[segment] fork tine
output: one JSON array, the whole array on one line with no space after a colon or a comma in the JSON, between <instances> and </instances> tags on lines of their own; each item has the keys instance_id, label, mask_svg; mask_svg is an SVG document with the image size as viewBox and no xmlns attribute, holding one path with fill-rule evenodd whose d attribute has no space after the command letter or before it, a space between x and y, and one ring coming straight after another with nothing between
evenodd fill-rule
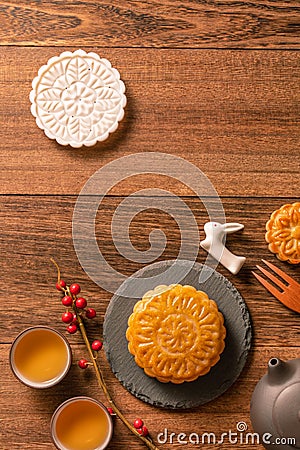
<instances>
[{"instance_id":1,"label":"fork tine","mask_svg":"<svg viewBox=\"0 0 300 450\"><path fill-rule=\"evenodd\" d=\"M281 301L282 299L282 293L276 289L276 288L263 278L259 275L252 271L252 273L261 284L275 297L279 300Z\"/></svg>"},{"instance_id":2,"label":"fork tine","mask_svg":"<svg viewBox=\"0 0 300 450\"><path fill-rule=\"evenodd\" d=\"M300 285L295 280L280 269L266 260L262 259L263 262L276 273L283 279L287 282L292 285Z\"/></svg>"},{"instance_id":3,"label":"fork tine","mask_svg":"<svg viewBox=\"0 0 300 450\"><path fill-rule=\"evenodd\" d=\"M258 265L256 267L268 278L275 284L283 290L285 290L287 287L287 285L285 284L278 278L268 271L262 267Z\"/></svg>"}]
</instances>

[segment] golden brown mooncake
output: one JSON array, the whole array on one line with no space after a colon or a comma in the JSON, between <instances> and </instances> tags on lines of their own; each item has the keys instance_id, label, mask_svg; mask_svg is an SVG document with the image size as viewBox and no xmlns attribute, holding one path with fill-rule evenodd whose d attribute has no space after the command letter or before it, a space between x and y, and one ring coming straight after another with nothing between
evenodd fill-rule
<instances>
[{"instance_id":1,"label":"golden brown mooncake","mask_svg":"<svg viewBox=\"0 0 300 450\"><path fill-rule=\"evenodd\" d=\"M224 349L226 332L223 316L214 301L209 298L206 293L197 290L191 286L178 285L159 286L152 291L147 292L140 301L136 303L133 312L129 318L126 336L130 353L134 356L136 364L145 370L146 374L157 379L162 382L170 382L178 384L188 381L192 381L205 374L217 363Z\"/></svg>"},{"instance_id":2,"label":"golden brown mooncake","mask_svg":"<svg viewBox=\"0 0 300 450\"><path fill-rule=\"evenodd\" d=\"M283 261L287 261L292 264L296 264L300 263L300 202L295 202L297 203L283 205L279 210L274 211L266 225L266 231L265 238L268 244L268 247L270 251L276 254L277 258Z\"/></svg>"}]
</instances>

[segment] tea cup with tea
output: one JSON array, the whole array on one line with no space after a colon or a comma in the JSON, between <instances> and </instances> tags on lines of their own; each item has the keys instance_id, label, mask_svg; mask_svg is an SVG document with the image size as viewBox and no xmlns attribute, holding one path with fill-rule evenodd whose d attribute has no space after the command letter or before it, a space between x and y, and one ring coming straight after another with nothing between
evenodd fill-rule
<instances>
[{"instance_id":1,"label":"tea cup with tea","mask_svg":"<svg viewBox=\"0 0 300 450\"><path fill-rule=\"evenodd\" d=\"M56 447L60 450L102 450L107 447L111 439L113 431L113 424L111 416L104 405L98 401L92 398L83 396L69 398L57 408L52 417L50 425L51 435L53 441Z\"/></svg>"},{"instance_id":2,"label":"tea cup with tea","mask_svg":"<svg viewBox=\"0 0 300 450\"><path fill-rule=\"evenodd\" d=\"M65 376L69 370L72 360L72 355L70 346L66 338L59 332L47 326L37 326L24 329L15 339L11 347L9 359L12 371L17 378L27 386L40 389L50 387L60 382Z\"/></svg>"}]
</instances>

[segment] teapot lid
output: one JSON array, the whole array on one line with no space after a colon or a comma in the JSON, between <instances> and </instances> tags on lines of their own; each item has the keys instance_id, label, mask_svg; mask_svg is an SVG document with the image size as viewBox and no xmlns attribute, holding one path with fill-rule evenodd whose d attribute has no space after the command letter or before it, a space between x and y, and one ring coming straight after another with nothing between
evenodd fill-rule
<instances>
[{"instance_id":1,"label":"teapot lid","mask_svg":"<svg viewBox=\"0 0 300 450\"><path fill-rule=\"evenodd\" d=\"M273 406L273 422L280 437L288 440L284 443L282 439L282 444L287 444L300 449L300 381L290 385L279 394ZM296 442L289 441L288 438L294 438Z\"/></svg>"}]
</instances>

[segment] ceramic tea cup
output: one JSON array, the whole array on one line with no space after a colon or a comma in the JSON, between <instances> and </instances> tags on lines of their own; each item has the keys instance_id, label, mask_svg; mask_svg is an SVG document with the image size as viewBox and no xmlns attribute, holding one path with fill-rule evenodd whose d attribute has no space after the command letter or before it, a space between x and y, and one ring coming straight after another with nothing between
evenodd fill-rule
<instances>
[{"instance_id":1,"label":"ceramic tea cup","mask_svg":"<svg viewBox=\"0 0 300 450\"><path fill-rule=\"evenodd\" d=\"M65 376L69 370L72 360L71 348L66 338L59 332L49 327L43 326L35 326L24 330L16 337L11 347L9 358L12 371L17 378L27 386L40 389L50 387L60 382Z\"/></svg>"},{"instance_id":2,"label":"ceramic tea cup","mask_svg":"<svg viewBox=\"0 0 300 450\"><path fill-rule=\"evenodd\" d=\"M106 408L103 404L89 397L81 396L68 399L56 409L52 417L50 425L51 437L56 447L60 450L102 450L107 447L111 439L113 431L113 423L111 417Z\"/></svg>"}]
</instances>

